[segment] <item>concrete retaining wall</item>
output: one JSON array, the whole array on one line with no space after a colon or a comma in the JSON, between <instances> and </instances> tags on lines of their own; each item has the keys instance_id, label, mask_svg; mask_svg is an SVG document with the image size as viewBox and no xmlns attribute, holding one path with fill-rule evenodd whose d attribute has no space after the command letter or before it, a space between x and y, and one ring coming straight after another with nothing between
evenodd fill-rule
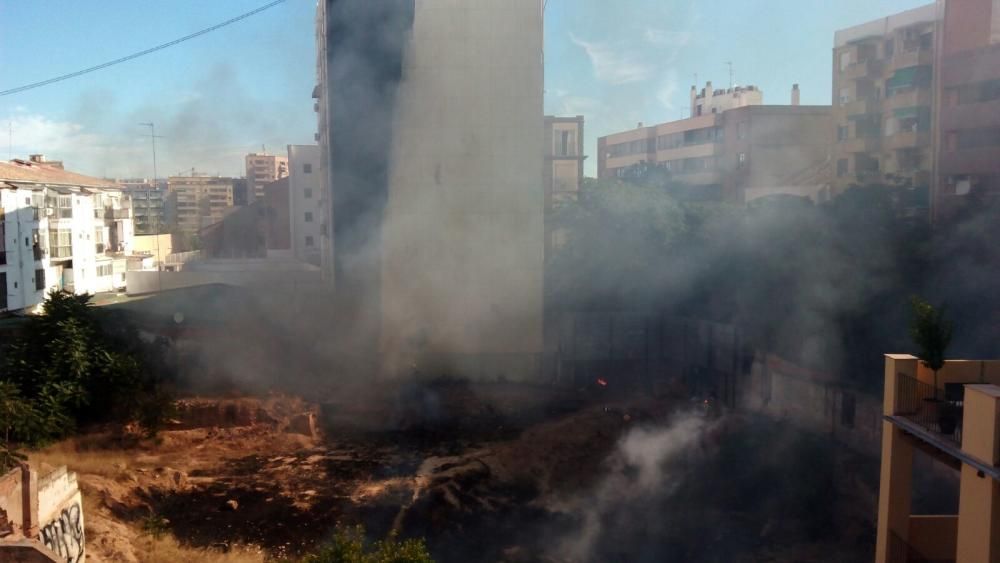
<instances>
[{"instance_id":1,"label":"concrete retaining wall","mask_svg":"<svg viewBox=\"0 0 1000 563\"><path fill-rule=\"evenodd\" d=\"M64 561L68 563L80 563L85 561L85 538L82 496L78 487L76 474L67 470L64 466L40 477L37 472L25 466L17 468L0 478L0 561Z\"/></svg>"}]
</instances>

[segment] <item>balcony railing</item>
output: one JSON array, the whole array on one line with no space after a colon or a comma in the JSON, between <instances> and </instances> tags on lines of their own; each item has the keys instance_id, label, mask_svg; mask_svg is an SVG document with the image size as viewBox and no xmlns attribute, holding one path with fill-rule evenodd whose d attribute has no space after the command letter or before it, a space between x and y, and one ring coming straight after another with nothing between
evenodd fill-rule
<instances>
[{"instance_id":1,"label":"balcony railing","mask_svg":"<svg viewBox=\"0 0 1000 563\"><path fill-rule=\"evenodd\" d=\"M909 376L897 374L897 409L895 415L903 417L961 448L963 406L964 402L964 386L958 384L942 389Z\"/></svg>"}]
</instances>

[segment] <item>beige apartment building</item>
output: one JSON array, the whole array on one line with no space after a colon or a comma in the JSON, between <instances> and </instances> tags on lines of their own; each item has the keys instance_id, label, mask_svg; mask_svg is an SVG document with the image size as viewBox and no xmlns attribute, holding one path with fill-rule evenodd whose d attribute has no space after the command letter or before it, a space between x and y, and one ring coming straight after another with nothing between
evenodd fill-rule
<instances>
[{"instance_id":1,"label":"beige apartment building","mask_svg":"<svg viewBox=\"0 0 1000 563\"><path fill-rule=\"evenodd\" d=\"M264 186L274 181L289 176L289 164L287 156L272 155L265 153L260 154L252 153L247 155L245 159L246 168L247 188L248 192L247 197L249 203L264 198Z\"/></svg>"},{"instance_id":2,"label":"beige apartment building","mask_svg":"<svg viewBox=\"0 0 1000 563\"><path fill-rule=\"evenodd\" d=\"M833 54L834 152L834 190L841 191L853 185L883 184L912 188L919 193L910 203L914 208L928 206L933 164L932 121L935 34L939 19L937 6L931 4L836 32Z\"/></svg>"},{"instance_id":3,"label":"beige apartment building","mask_svg":"<svg viewBox=\"0 0 1000 563\"><path fill-rule=\"evenodd\" d=\"M584 174L584 116L566 117L545 116L546 165L544 182L546 207L547 211L568 202L576 201Z\"/></svg>"},{"instance_id":4,"label":"beige apartment building","mask_svg":"<svg viewBox=\"0 0 1000 563\"><path fill-rule=\"evenodd\" d=\"M696 86L692 85L691 92L691 104L690 117L721 113L727 110L746 106L763 104L763 92L755 86L735 86L728 89L714 89L710 80L701 91L697 91ZM797 101L793 103L797 106Z\"/></svg>"},{"instance_id":5,"label":"beige apartment building","mask_svg":"<svg viewBox=\"0 0 1000 563\"><path fill-rule=\"evenodd\" d=\"M692 110L695 114L691 118L636 129L603 137L598 140L598 177L603 178L627 177L639 164L662 167L671 174L680 195L689 199L744 203L763 196L781 194L801 195L818 200L828 197L827 179L830 155L831 107L798 105L800 93L797 85L792 88L791 105L760 105L760 89L744 86L742 93L728 90L714 96L715 102L707 103L710 83L701 95L692 97Z\"/></svg>"},{"instance_id":6,"label":"beige apartment building","mask_svg":"<svg viewBox=\"0 0 1000 563\"><path fill-rule=\"evenodd\" d=\"M236 181L232 178L202 176L182 177L168 178L168 220L180 235L190 237L196 235L201 229L221 221L234 205L234 188Z\"/></svg>"}]
</instances>

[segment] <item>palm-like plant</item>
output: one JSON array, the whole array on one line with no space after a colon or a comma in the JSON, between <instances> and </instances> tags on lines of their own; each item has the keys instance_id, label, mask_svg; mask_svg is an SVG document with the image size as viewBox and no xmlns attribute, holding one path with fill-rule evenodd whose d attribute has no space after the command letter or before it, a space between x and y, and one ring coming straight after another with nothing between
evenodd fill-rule
<instances>
[{"instance_id":1,"label":"palm-like plant","mask_svg":"<svg viewBox=\"0 0 1000 563\"><path fill-rule=\"evenodd\" d=\"M934 399L938 399L938 372L944 365L946 351L951 342L953 334L953 323L945 317L946 310L945 306L935 307L926 301L918 297L914 297L910 300L913 314L910 330L911 337L918 350L919 357L924 364L934 372Z\"/></svg>"}]
</instances>

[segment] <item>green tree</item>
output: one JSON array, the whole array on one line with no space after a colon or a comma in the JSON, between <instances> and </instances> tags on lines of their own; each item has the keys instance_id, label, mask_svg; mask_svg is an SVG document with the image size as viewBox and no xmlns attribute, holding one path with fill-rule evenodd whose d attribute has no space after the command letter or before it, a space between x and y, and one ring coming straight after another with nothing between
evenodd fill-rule
<instances>
[{"instance_id":1,"label":"green tree","mask_svg":"<svg viewBox=\"0 0 1000 563\"><path fill-rule=\"evenodd\" d=\"M951 342L953 333L953 323L945 317L946 311L944 306L936 307L918 297L912 297L911 302L913 317L910 329L911 337L918 350L918 356L925 365L933 371L934 377L934 399L938 398L938 372L944 365L946 352Z\"/></svg>"}]
</instances>

